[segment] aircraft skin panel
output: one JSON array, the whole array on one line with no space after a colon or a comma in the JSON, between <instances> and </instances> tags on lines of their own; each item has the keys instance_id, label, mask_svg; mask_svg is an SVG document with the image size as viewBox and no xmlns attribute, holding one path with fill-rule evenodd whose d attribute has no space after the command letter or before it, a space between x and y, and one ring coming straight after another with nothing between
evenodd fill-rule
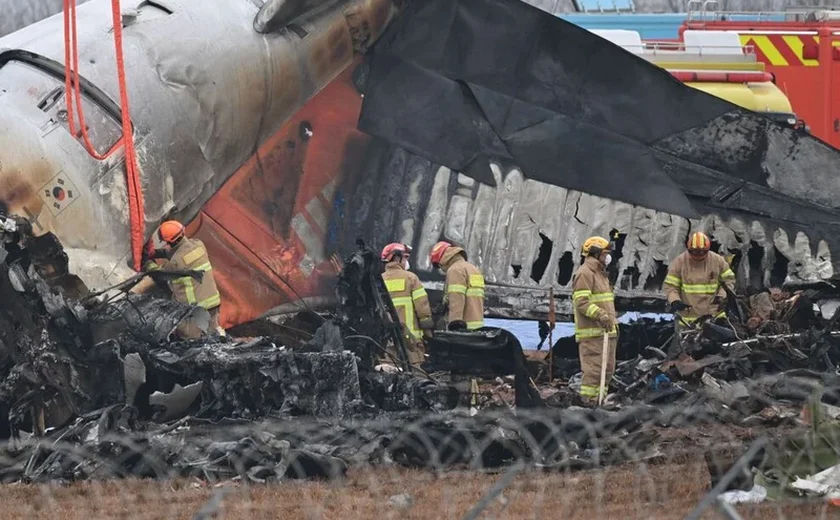
<instances>
[{"instance_id":1,"label":"aircraft skin panel","mask_svg":"<svg viewBox=\"0 0 840 520\"><path fill-rule=\"evenodd\" d=\"M742 261L736 270L741 281L759 280L766 285L780 283L777 262L787 263L783 275L788 281L805 283L828 279L835 275L827 243L811 241L804 233L792 234L757 220L710 213L696 221L527 179L516 165L490 164L497 186L491 186L360 133L355 128L362 100L352 81L352 66L314 98L259 150L260 160L252 159L231 178L207 204L190 230L207 243L223 298L222 319L226 326L256 318L279 307L291 312L332 303L336 271L332 258L350 253L359 237L377 249L394 240L413 245L412 268L433 292L442 289L442 276L430 267L427 254L438 239L461 243L487 276L488 314L535 319L547 315L547 290L552 285L560 296L570 294L572 272L577 266L580 244L591 234L606 235L615 228L626 236L616 262L617 292L623 307L661 305L661 284L669 261L683 251L685 238L692 229L704 229L714 234L723 254L749 256L750 250L760 251L760 263ZM570 315L569 301L558 300L559 313ZM307 140L304 128L313 132Z\"/></svg>"},{"instance_id":2,"label":"aircraft skin panel","mask_svg":"<svg viewBox=\"0 0 840 520\"><path fill-rule=\"evenodd\" d=\"M335 187L361 166L369 138L355 129L361 104L361 96L351 82L352 66L320 92L260 147L259 151L210 199L189 231L207 245L223 300L221 323L228 326L258 317L270 309L307 297L332 295L337 272L331 259L338 249L327 249L327 239L336 221L336 203L344 197Z\"/></svg>"},{"instance_id":3,"label":"aircraft skin panel","mask_svg":"<svg viewBox=\"0 0 840 520\"><path fill-rule=\"evenodd\" d=\"M399 9L394 0L340 0L294 18L297 30L261 35L252 26L259 7L248 1L212 0L193 2L161 0L137 6L138 17L124 28L124 53L138 160L145 201L147 237L164 218L192 220L224 183L313 96L352 63L357 52L365 51ZM68 250L73 268L92 289L107 287L133 274L127 265L130 248L124 162L121 150L103 162L89 156L79 136L70 135L64 91L64 53L63 18L59 14L0 39L0 163L0 202L7 209L33 219L36 233L54 231ZM95 148L102 154L122 135L110 1L91 0L78 7L79 55L86 121ZM60 180L70 187L61 202L43 196ZM256 218L267 226L277 225L276 219L302 211L283 204L274 219Z\"/></svg>"},{"instance_id":4,"label":"aircraft skin panel","mask_svg":"<svg viewBox=\"0 0 840 520\"><path fill-rule=\"evenodd\" d=\"M334 294L336 258L353 250L357 237L377 248L396 240L414 245L413 268L432 291L441 289L442 276L428 265L428 251L441 238L460 243L487 275L489 315L538 318L546 313L548 287L565 296L578 259L578 247L586 237L616 229L624 235L615 263L620 306L661 305L659 288L668 262L681 252L690 228L712 231L723 253L739 256L738 278L753 285L787 282L813 283L835 277L835 242L822 209L800 204L796 211L814 213L813 229L765 213L760 203L783 195L759 187L737 186L696 164L682 164L669 150L691 158L708 146L727 145L697 138L698 126L654 143L642 162L668 166L670 176L703 174L685 196L705 216L696 221L561 187L567 162L558 161L552 184L528 177L529 169L509 159L493 158L481 174L494 182L478 182L475 171L459 172L357 130L363 99L353 80L358 51L367 50L403 3L390 0L349 0L332 4L301 19L304 38L292 31L262 36L253 31L254 3L223 0L189 3L162 0L173 12L142 13L137 22L125 28L128 75L146 203L148 234L165 217L190 221L189 232L206 242L223 297L222 320L226 327L274 311L312 308L329 303ZM34 62L0 51L0 196L6 209L31 217L37 230L54 231L66 246L73 268L91 288L101 288L127 277L128 230L124 174L120 154L103 163L90 158L62 120L63 37L60 17L47 20L0 40L0 49L31 52ZM97 148L106 147L120 132L108 0L92 0L78 8L86 110ZM540 123L544 111L534 109L504 128L517 132ZM492 91L476 88L475 97L497 124ZM769 151L770 180L780 178L785 167L776 148ZM804 138L795 146L804 155L820 145ZM826 151L809 159L812 169L831 159ZM403 120L403 132L419 126L415 120ZM585 160L598 151L577 150L578 159ZM780 137L768 131L768 147ZM479 142L492 152L498 143ZM561 302L560 313L569 313L568 302ZM720 117L738 119L737 111ZM718 187L721 196L708 197Z\"/></svg>"}]
</instances>

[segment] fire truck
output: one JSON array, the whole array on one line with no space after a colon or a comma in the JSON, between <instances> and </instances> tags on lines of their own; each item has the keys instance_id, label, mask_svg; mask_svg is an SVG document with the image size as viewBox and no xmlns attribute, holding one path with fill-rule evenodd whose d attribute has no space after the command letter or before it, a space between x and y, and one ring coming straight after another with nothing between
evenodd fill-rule
<instances>
[{"instance_id":1,"label":"fire truck","mask_svg":"<svg viewBox=\"0 0 840 520\"><path fill-rule=\"evenodd\" d=\"M794 112L790 101L774 82L772 74L767 72L765 64L759 60L752 46L742 44L737 34L724 31L683 31L683 41L665 40L642 40L639 32L631 30L594 29L590 31L666 70L674 77L688 86L726 100L743 108L760 113L783 124L794 126L804 125Z\"/></svg>"},{"instance_id":2,"label":"fire truck","mask_svg":"<svg viewBox=\"0 0 840 520\"><path fill-rule=\"evenodd\" d=\"M681 41L685 40L686 34L695 34L702 31L737 33L742 45L751 48L758 60L764 64L774 83L785 93L798 117L803 119L814 135L836 148L840 147L840 66L840 11L824 10L801 10L784 12L783 20L758 17L753 20L735 19L739 13L723 12L708 8L717 4L712 0L706 0L699 9L690 9L686 20L679 31Z\"/></svg>"}]
</instances>

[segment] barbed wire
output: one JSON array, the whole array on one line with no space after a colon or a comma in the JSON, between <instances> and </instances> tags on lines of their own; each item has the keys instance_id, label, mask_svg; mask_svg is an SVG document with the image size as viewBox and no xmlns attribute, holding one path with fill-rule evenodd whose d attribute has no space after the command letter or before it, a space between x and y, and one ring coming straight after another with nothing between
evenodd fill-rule
<instances>
[{"instance_id":1,"label":"barbed wire","mask_svg":"<svg viewBox=\"0 0 840 520\"><path fill-rule=\"evenodd\" d=\"M237 517L247 513L258 517L365 518L384 517L509 518L547 516L571 517L676 518L684 516L700 504L715 505L719 492L735 487L744 491L742 499L759 503L735 505L739 515L784 518L797 518L829 515L834 506L823 497L807 499L792 493L788 482L780 482L776 499L765 498L769 491L756 491L757 475L786 473L781 460L793 465L825 455L825 446L804 442L798 454L787 453L792 439L813 439L819 429L799 423L798 405L774 403L787 409L787 419L748 427L722 420L708 399L689 407L632 405L616 411L577 408L524 410L484 409L473 415L466 409L443 413L399 413L364 419L269 418L259 422L216 423L187 417L166 425L130 425L131 407L112 407L80 419L62 431L41 438L25 435L6 443L0 452L0 491L7 518L22 518L40 510L62 511L66 517L189 518ZM721 479L740 459L742 463L726 483ZM747 453L756 438L766 439L754 453ZM833 443L827 429L816 435ZM722 482L710 499L709 489ZM840 460L840 452L834 449L834 461Z\"/></svg>"}]
</instances>

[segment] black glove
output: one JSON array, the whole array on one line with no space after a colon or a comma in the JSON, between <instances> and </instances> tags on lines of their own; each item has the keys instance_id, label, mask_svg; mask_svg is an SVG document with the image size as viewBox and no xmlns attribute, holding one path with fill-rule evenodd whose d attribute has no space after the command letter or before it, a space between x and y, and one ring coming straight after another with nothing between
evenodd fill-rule
<instances>
[{"instance_id":1,"label":"black glove","mask_svg":"<svg viewBox=\"0 0 840 520\"><path fill-rule=\"evenodd\" d=\"M459 320L457 320L450 323L449 322L448 329L450 331L463 331L467 329L466 322Z\"/></svg>"},{"instance_id":2,"label":"black glove","mask_svg":"<svg viewBox=\"0 0 840 520\"><path fill-rule=\"evenodd\" d=\"M692 307L679 300L669 303L669 311L673 313L683 311Z\"/></svg>"}]
</instances>

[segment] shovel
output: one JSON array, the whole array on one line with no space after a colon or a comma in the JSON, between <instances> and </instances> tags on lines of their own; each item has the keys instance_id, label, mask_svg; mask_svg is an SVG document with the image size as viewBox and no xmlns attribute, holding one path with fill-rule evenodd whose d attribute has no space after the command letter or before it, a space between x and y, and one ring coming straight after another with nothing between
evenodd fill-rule
<instances>
[{"instance_id":1,"label":"shovel","mask_svg":"<svg viewBox=\"0 0 840 520\"><path fill-rule=\"evenodd\" d=\"M608 358L609 338L609 333L604 331L603 338L603 343L601 363L600 384L599 390L598 405L601 406L605 397L606 389L606 374Z\"/></svg>"}]
</instances>

